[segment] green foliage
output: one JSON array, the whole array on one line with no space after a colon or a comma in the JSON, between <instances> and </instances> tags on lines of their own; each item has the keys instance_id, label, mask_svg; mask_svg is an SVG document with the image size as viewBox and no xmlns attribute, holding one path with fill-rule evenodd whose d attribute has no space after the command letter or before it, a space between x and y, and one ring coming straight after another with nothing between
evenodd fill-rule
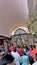
<instances>
[{"instance_id":1,"label":"green foliage","mask_svg":"<svg viewBox=\"0 0 37 65\"><path fill-rule=\"evenodd\" d=\"M26 22L27 28L28 26L29 33L33 33L31 34L37 33L37 14L31 14L30 13L29 18Z\"/></svg>"},{"instance_id":2,"label":"green foliage","mask_svg":"<svg viewBox=\"0 0 37 65\"><path fill-rule=\"evenodd\" d=\"M37 33L37 21L36 21L32 24L34 24L34 32Z\"/></svg>"}]
</instances>

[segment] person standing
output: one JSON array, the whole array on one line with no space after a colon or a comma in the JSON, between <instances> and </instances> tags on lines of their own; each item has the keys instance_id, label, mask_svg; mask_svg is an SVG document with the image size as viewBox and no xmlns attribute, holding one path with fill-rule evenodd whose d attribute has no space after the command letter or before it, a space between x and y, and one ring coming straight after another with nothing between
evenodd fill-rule
<instances>
[{"instance_id":1,"label":"person standing","mask_svg":"<svg viewBox=\"0 0 37 65\"><path fill-rule=\"evenodd\" d=\"M35 58L36 60L32 65L37 65L37 53L36 52Z\"/></svg>"},{"instance_id":2,"label":"person standing","mask_svg":"<svg viewBox=\"0 0 37 65\"><path fill-rule=\"evenodd\" d=\"M26 54L29 58L30 54L29 47L28 49L27 47Z\"/></svg>"},{"instance_id":3,"label":"person standing","mask_svg":"<svg viewBox=\"0 0 37 65\"><path fill-rule=\"evenodd\" d=\"M11 54L14 58L14 64L16 65L20 65L20 61L19 63L20 59L20 56L17 51L15 47L14 51L11 52Z\"/></svg>"},{"instance_id":4,"label":"person standing","mask_svg":"<svg viewBox=\"0 0 37 65\"><path fill-rule=\"evenodd\" d=\"M23 50L22 55L20 59L20 64L23 65L28 65L28 56L26 56L26 54Z\"/></svg>"},{"instance_id":5,"label":"person standing","mask_svg":"<svg viewBox=\"0 0 37 65\"><path fill-rule=\"evenodd\" d=\"M13 51L14 49L14 45L12 44L13 45L9 47L9 51Z\"/></svg>"},{"instance_id":6,"label":"person standing","mask_svg":"<svg viewBox=\"0 0 37 65\"><path fill-rule=\"evenodd\" d=\"M17 50L17 51L21 57L22 52L22 48L19 46Z\"/></svg>"}]
</instances>

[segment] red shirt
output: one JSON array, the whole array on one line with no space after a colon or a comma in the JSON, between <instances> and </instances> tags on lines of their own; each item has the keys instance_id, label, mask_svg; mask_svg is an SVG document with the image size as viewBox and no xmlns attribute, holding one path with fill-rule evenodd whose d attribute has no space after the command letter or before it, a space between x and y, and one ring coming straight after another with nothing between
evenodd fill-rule
<instances>
[{"instance_id":1,"label":"red shirt","mask_svg":"<svg viewBox=\"0 0 37 65\"><path fill-rule=\"evenodd\" d=\"M10 46L9 49L11 51L13 51L14 50L14 46Z\"/></svg>"},{"instance_id":2,"label":"red shirt","mask_svg":"<svg viewBox=\"0 0 37 65\"><path fill-rule=\"evenodd\" d=\"M37 49L35 49L30 52L30 57L31 55L34 59L35 62L35 54L37 53Z\"/></svg>"},{"instance_id":3,"label":"red shirt","mask_svg":"<svg viewBox=\"0 0 37 65\"><path fill-rule=\"evenodd\" d=\"M18 48L18 50L17 50L20 55L21 55L22 51L22 48Z\"/></svg>"}]
</instances>

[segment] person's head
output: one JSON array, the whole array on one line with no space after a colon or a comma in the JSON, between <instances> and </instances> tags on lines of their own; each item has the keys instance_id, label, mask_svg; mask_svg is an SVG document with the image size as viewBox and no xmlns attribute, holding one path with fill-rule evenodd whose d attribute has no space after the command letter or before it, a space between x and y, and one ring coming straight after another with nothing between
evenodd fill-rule
<instances>
[{"instance_id":1,"label":"person's head","mask_svg":"<svg viewBox=\"0 0 37 65\"><path fill-rule=\"evenodd\" d=\"M13 47L13 44L12 45Z\"/></svg>"},{"instance_id":2,"label":"person's head","mask_svg":"<svg viewBox=\"0 0 37 65\"><path fill-rule=\"evenodd\" d=\"M26 52L29 51L29 47L26 46Z\"/></svg>"},{"instance_id":3,"label":"person's head","mask_svg":"<svg viewBox=\"0 0 37 65\"><path fill-rule=\"evenodd\" d=\"M30 55L29 60L30 64L32 65L34 62L33 56L32 58Z\"/></svg>"},{"instance_id":4,"label":"person's head","mask_svg":"<svg viewBox=\"0 0 37 65\"><path fill-rule=\"evenodd\" d=\"M20 48L22 47L18 45L18 48Z\"/></svg>"},{"instance_id":5,"label":"person's head","mask_svg":"<svg viewBox=\"0 0 37 65\"><path fill-rule=\"evenodd\" d=\"M12 64L14 60L14 56L13 58L10 54L6 54L8 55L5 55L4 59L6 60L3 61L3 65L12 65Z\"/></svg>"},{"instance_id":6,"label":"person's head","mask_svg":"<svg viewBox=\"0 0 37 65\"><path fill-rule=\"evenodd\" d=\"M14 52L18 51L16 50L18 49L14 48Z\"/></svg>"},{"instance_id":7,"label":"person's head","mask_svg":"<svg viewBox=\"0 0 37 65\"><path fill-rule=\"evenodd\" d=\"M23 51L25 50L22 50L22 55L26 55L27 54Z\"/></svg>"},{"instance_id":8,"label":"person's head","mask_svg":"<svg viewBox=\"0 0 37 65\"><path fill-rule=\"evenodd\" d=\"M27 53L29 50L28 46L26 49Z\"/></svg>"},{"instance_id":9,"label":"person's head","mask_svg":"<svg viewBox=\"0 0 37 65\"><path fill-rule=\"evenodd\" d=\"M31 50L33 50L33 46L31 44L30 46Z\"/></svg>"},{"instance_id":10,"label":"person's head","mask_svg":"<svg viewBox=\"0 0 37 65\"><path fill-rule=\"evenodd\" d=\"M37 60L37 52L35 56L36 62Z\"/></svg>"}]
</instances>

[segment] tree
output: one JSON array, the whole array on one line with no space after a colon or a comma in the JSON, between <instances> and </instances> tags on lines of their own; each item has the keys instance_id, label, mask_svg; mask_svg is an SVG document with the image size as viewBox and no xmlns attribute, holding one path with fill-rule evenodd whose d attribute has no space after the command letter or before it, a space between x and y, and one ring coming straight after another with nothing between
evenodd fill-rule
<instances>
[{"instance_id":1,"label":"tree","mask_svg":"<svg viewBox=\"0 0 37 65\"><path fill-rule=\"evenodd\" d=\"M37 14L33 13L29 15L29 18L26 22L27 28L28 26L29 33L33 34L37 33Z\"/></svg>"}]
</instances>

